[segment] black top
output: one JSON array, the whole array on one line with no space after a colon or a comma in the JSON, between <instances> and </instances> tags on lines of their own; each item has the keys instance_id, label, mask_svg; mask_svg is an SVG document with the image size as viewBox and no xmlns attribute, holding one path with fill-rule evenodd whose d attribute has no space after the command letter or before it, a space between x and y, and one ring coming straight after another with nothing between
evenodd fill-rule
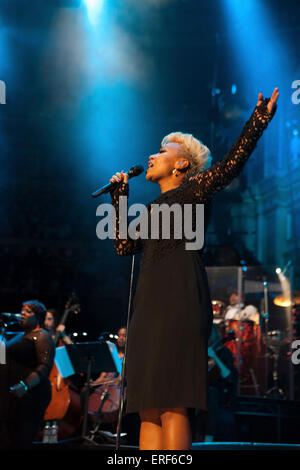
<instances>
[{"instance_id":1,"label":"black top","mask_svg":"<svg viewBox=\"0 0 300 470\"><path fill-rule=\"evenodd\" d=\"M41 392L49 387L49 382L48 377L53 365L55 350L54 341L45 329L29 332L22 335L18 335L6 343L6 364L0 367L0 394L1 398L0 403L0 417L7 414L9 408L14 400L14 398L9 392L9 388L22 380L30 388L24 397L24 401L28 401L31 397L36 399ZM23 399L16 398L15 400L19 401Z\"/></svg>"},{"instance_id":2,"label":"black top","mask_svg":"<svg viewBox=\"0 0 300 470\"><path fill-rule=\"evenodd\" d=\"M186 238L176 239L174 235L174 228L179 229L170 218L170 238L163 238L160 224L158 239L120 239L119 196L128 195L129 185L122 182L111 196L117 213L115 248L119 255L131 255L139 251L143 251L141 267L133 304L133 312L128 332L127 371L127 398L126 409L127 413L153 408L173 408L177 407L206 409L208 379L207 346L213 318L211 301L206 271L202 261L201 250L195 251L185 249ZM191 204L193 227L195 227L197 205L202 204L206 207L215 193L225 187L239 174L272 117L267 109L268 98L255 109L237 141L223 160L204 171L186 178L180 186L161 194L153 203L171 205L178 204L183 208L183 204ZM150 211L145 211L149 223L151 216Z\"/></svg>"}]
</instances>

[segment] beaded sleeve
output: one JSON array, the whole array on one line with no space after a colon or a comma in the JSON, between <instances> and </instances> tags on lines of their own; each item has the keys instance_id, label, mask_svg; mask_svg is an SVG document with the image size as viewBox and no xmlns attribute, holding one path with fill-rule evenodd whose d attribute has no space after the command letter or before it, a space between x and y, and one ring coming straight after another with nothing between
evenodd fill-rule
<instances>
[{"instance_id":1,"label":"beaded sleeve","mask_svg":"<svg viewBox=\"0 0 300 470\"><path fill-rule=\"evenodd\" d=\"M117 187L111 194L112 199L112 203L115 209L116 214L116 218L114 242L114 247L116 251L119 256L127 256L142 251L143 247L143 243L142 239L138 238L134 240L128 236L126 239L120 239L120 227L121 217L119 209L119 202L120 204L119 196L129 196L129 187L128 183L121 182Z\"/></svg>"},{"instance_id":2,"label":"beaded sleeve","mask_svg":"<svg viewBox=\"0 0 300 470\"><path fill-rule=\"evenodd\" d=\"M46 331L42 330L38 332L32 332L28 335L35 343L36 354L37 362L37 366L34 370L25 380L25 381L29 388L33 388L40 383L40 381L48 377L52 368L54 360L55 352L55 346L54 342L50 336Z\"/></svg>"},{"instance_id":3,"label":"beaded sleeve","mask_svg":"<svg viewBox=\"0 0 300 470\"><path fill-rule=\"evenodd\" d=\"M256 106L250 118L246 123L241 134L226 156L222 160L206 170L194 175L189 178L187 183L190 187L196 197L200 197L205 199L226 187L241 171L244 165L252 153L256 146L257 142L273 117L275 112L276 108L270 114L267 108L268 98L266 98L261 105Z\"/></svg>"}]
</instances>

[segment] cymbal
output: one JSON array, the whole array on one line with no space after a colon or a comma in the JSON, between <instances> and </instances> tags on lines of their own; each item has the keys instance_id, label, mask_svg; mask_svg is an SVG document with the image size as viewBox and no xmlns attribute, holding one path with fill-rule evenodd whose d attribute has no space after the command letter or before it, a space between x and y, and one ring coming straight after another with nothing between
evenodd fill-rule
<instances>
[{"instance_id":1,"label":"cymbal","mask_svg":"<svg viewBox=\"0 0 300 470\"><path fill-rule=\"evenodd\" d=\"M213 300L211 301L212 305L226 306L225 305L225 303L221 301L217 300Z\"/></svg>"},{"instance_id":2,"label":"cymbal","mask_svg":"<svg viewBox=\"0 0 300 470\"><path fill-rule=\"evenodd\" d=\"M275 305L283 307L288 307L292 305L299 304L300 304L300 291L294 291L292 301L285 295L283 294L281 294L275 297L273 301Z\"/></svg>"}]
</instances>

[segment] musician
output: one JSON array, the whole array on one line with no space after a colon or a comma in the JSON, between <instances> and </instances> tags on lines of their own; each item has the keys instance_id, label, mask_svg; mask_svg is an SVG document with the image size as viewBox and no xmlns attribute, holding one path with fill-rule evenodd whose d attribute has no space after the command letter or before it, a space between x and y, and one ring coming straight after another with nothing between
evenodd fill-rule
<instances>
[{"instance_id":1,"label":"musician","mask_svg":"<svg viewBox=\"0 0 300 470\"><path fill-rule=\"evenodd\" d=\"M51 335L54 340L55 338L55 334L56 332L60 332L60 336L59 338L60 342L64 345L69 344L73 344L73 343L69 336L66 334L65 329L65 325L59 324L56 327L57 321L57 313L55 309L48 309L46 313L46 315L44 323L44 327Z\"/></svg>"},{"instance_id":2,"label":"musician","mask_svg":"<svg viewBox=\"0 0 300 470\"><path fill-rule=\"evenodd\" d=\"M125 350L126 336L127 332L126 327L121 327L117 332L117 336L116 345L118 353L121 363L122 364L124 356ZM118 373L110 372L102 372L92 383L91 385L94 386L98 384L100 384L104 381L110 379L115 378L119 375Z\"/></svg>"},{"instance_id":3,"label":"musician","mask_svg":"<svg viewBox=\"0 0 300 470\"><path fill-rule=\"evenodd\" d=\"M230 295L229 300L229 305L226 310L225 317L225 321L234 320L240 320L244 321L246 320L254 322L257 325L259 325L259 313L256 307L252 305L245 306L245 296L243 293L241 297L242 303L239 303L239 298L238 293L235 289Z\"/></svg>"},{"instance_id":4,"label":"musician","mask_svg":"<svg viewBox=\"0 0 300 470\"><path fill-rule=\"evenodd\" d=\"M216 438L222 440L222 435L232 440L234 436L234 406L237 393L238 377L238 372L234 365L233 357L229 349L224 346L220 335L216 325L213 325L208 345L209 369L208 413L206 429L205 441L208 442L212 441Z\"/></svg>"},{"instance_id":5,"label":"musician","mask_svg":"<svg viewBox=\"0 0 300 470\"><path fill-rule=\"evenodd\" d=\"M6 364L0 367L0 448L29 448L43 421L43 416L51 398L51 387L48 377L53 364L55 349L54 343L48 332L41 328L45 320L46 308L42 303L36 300L31 300L23 303L22 307L20 324L24 331L24 335L18 335L6 344Z\"/></svg>"},{"instance_id":6,"label":"musician","mask_svg":"<svg viewBox=\"0 0 300 470\"><path fill-rule=\"evenodd\" d=\"M260 353L261 349L261 340L260 317L257 308L253 305L245 305L245 296L243 293L241 297L242 302L240 304L238 293L235 289L230 295L229 300L229 305L226 310L225 317L227 331L233 329L239 342L235 340L227 342L226 346L231 352L234 358L235 364L239 369L240 379L244 386L254 387L257 391L257 383L255 370L257 365L257 357Z\"/></svg>"},{"instance_id":7,"label":"musician","mask_svg":"<svg viewBox=\"0 0 300 470\"><path fill-rule=\"evenodd\" d=\"M119 406L119 396L120 374L117 372L108 372L102 371L90 384L91 388L90 388L89 411L93 413L92 417L94 422L100 420L101 422L101 415L97 415L98 411L103 407L104 401L111 398L114 402L117 398L116 409L117 410ZM121 369L125 351L125 347L127 331L126 327L121 327L117 332L117 339L115 343L120 361L120 371ZM85 384L81 391L80 395L82 412L84 411L87 389L87 384ZM117 414L115 412L115 419L113 418L108 426L104 425L104 429L116 432L115 427L117 418ZM95 397L91 395L96 391L96 395L102 389L101 386L108 386L107 392L102 395L102 391L94 402L93 400ZM112 397L108 397L111 392ZM101 428L103 428L102 424Z\"/></svg>"}]
</instances>

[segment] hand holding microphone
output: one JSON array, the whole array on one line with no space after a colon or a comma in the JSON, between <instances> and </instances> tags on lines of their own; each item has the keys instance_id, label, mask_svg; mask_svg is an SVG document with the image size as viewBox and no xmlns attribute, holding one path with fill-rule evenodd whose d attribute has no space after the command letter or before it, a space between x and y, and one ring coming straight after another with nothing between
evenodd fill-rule
<instances>
[{"instance_id":1,"label":"hand holding microphone","mask_svg":"<svg viewBox=\"0 0 300 470\"><path fill-rule=\"evenodd\" d=\"M128 178L129 180L128 174L123 171L120 172L122 173L117 173L111 177L110 182L112 183L116 182L117 183L122 183L120 182L124 181L124 183L128 183Z\"/></svg>"},{"instance_id":2,"label":"hand holding microphone","mask_svg":"<svg viewBox=\"0 0 300 470\"><path fill-rule=\"evenodd\" d=\"M140 175L144 170L144 168L140 165L136 165L138 166L132 167L126 174L123 170L121 173L117 173L110 178L110 183L104 186L98 190L93 193L92 192L92 197L97 197L105 193L107 193L115 189L116 186L124 180L125 183L128 183L128 180L133 177Z\"/></svg>"}]
</instances>

